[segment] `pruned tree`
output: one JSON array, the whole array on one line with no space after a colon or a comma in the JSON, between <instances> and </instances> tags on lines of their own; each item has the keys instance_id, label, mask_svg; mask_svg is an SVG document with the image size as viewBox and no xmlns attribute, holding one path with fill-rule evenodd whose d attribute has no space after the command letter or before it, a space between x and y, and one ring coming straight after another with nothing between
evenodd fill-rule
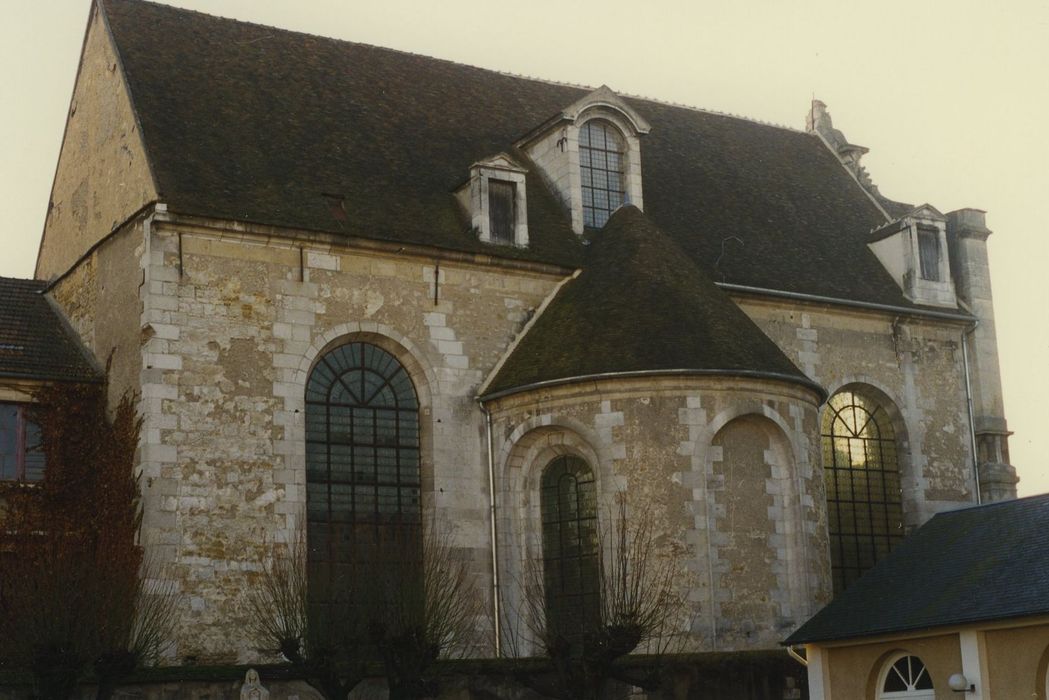
<instances>
[{"instance_id":1,"label":"pruned tree","mask_svg":"<svg viewBox=\"0 0 1049 700\"><path fill-rule=\"evenodd\" d=\"M264 650L277 651L301 671L308 682L330 700L341 700L375 668L385 675L392 700L429 697L438 691L433 668L439 658L466 654L476 642L476 625L482 617L481 602L474 588L466 560L458 556L449 531L433 524L420 534L418 525L384 528L381 538L383 557L370 556L333 582L326 605L311 604L306 545L301 535L292 545L278 547L269 566L249 593L256 641Z\"/></svg>"},{"instance_id":2,"label":"pruned tree","mask_svg":"<svg viewBox=\"0 0 1049 700\"><path fill-rule=\"evenodd\" d=\"M143 551L137 541L141 515L134 457L141 425L135 413L133 396L124 395L109 418L106 409L106 386L57 384L38 390L30 417L39 428L46 468L42 482L33 485L17 484L4 492L0 549L6 558L0 570L0 658L6 664L32 671L38 697L66 700L90 672L97 678L99 698L109 697L120 678L156 658L169 634L175 612L175 598L171 591L147 584L153 573L143 562Z\"/></svg>"},{"instance_id":3,"label":"pruned tree","mask_svg":"<svg viewBox=\"0 0 1049 700\"><path fill-rule=\"evenodd\" d=\"M337 589L340 593L322 610L309 607L309 582L305 533L300 533L292 542L275 547L271 560L258 579L248 590L248 601L252 611L252 636L263 651L280 654L298 670L309 684L330 700L343 700L367 675L368 663L365 632L353 601L356 577L347 577Z\"/></svg>"},{"instance_id":4,"label":"pruned tree","mask_svg":"<svg viewBox=\"0 0 1049 700\"><path fill-rule=\"evenodd\" d=\"M390 693L390 700L407 700L435 696L439 690L437 681L431 672L436 661L443 656L464 655L474 648L477 640L477 622L484 618L480 597L474 587L467 559L457 556L449 531L431 523L420 538L408 530L390 543L394 550L408 554L396 558L370 577L364 587L369 637L383 666Z\"/></svg>"},{"instance_id":5,"label":"pruned tree","mask_svg":"<svg viewBox=\"0 0 1049 700\"><path fill-rule=\"evenodd\" d=\"M542 561L527 561L524 578L520 583L521 603L511 607L510 619L502 626L510 658L522 659L530 651L546 657L553 673L537 671L533 665L514 665L514 677L532 689L551 698L594 700L604 698L613 679L652 690L659 686L661 661L683 645L691 617L687 600L690 579L684 567L687 550L657 531L655 514L647 504L632 509L622 494L597 527L593 550L596 556L592 582L580 581L585 598L588 591L598 600L582 614L566 614L549 590L556 583ZM630 654L646 654L646 664L623 663ZM583 565L581 579L588 578Z\"/></svg>"}]
</instances>

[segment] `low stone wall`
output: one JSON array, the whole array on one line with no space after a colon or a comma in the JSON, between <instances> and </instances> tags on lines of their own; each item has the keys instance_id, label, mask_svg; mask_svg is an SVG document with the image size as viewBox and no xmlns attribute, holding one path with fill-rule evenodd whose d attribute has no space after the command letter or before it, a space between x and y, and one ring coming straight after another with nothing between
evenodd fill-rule
<instances>
[{"instance_id":1,"label":"low stone wall","mask_svg":"<svg viewBox=\"0 0 1049 700\"><path fill-rule=\"evenodd\" d=\"M662 689L649 692L623 684L613 684L606 696L615 700L803 700L808 697L805 669L781 650L693 654L659 659ZM324 700L324 696L299 677L289 665L245 666L209 667L169 667L143 670L121 685L113 695L113 700ZM446 662L441 670L441 691L436 700L540 700L546 696L532 690L514 676L527 669L533 678L544 671L544 663L537 658L518 663L496 660L471 660ZM27 678L0 671L0 700L28 700L33 696ZM384 679L372 678L359 685L346 700L386 700L388 696ZM657 662L651 658L639 657L624 664L636 671ZM96 688L86 683L75 700L94 700Z\"/></svg>"}]
</instances>

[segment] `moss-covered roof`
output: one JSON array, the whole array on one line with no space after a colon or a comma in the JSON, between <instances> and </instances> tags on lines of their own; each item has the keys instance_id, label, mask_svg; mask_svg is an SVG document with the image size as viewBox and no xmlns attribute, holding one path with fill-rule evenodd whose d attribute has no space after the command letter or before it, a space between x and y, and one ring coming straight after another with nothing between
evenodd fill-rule
<instances>
[{"instance_id":1,"label":"moss-covered roof","mask_svg":"<svg viewBox=\"0 0 1049 700\"><path fill-rule=\"evenodd\" d=\"M816 387L724 292L691 262L678 245L635 206L619 208L602 230L591 235L581 274L564 284L513 350L485 392L489 396L536 383L613 373L673 371L774 376Z\"/></svg>"},{"instance_id":2,"label":"moss-covered roof","mask_svg":"<svg viewBox=\"0 0 1049 700\"><path fill-rule=\"evenodd\" d=\"M254 25L137 0L100 0L113 36L161 198L173 212L472 251L574 267L581 253L566 211L533 172L528 184L529 247L524 249L480 243L451 193L467 178L471 163L504 151L590 90L524 78L408 53ZM866 245L867 233L886 218L818 136L738 118L628 97L625 101L651 124L641 142L645 211L714 281L902 306L913 306ZM343 198L345 215L333 210L331 195Z\"/></svg>"}]
</instances>

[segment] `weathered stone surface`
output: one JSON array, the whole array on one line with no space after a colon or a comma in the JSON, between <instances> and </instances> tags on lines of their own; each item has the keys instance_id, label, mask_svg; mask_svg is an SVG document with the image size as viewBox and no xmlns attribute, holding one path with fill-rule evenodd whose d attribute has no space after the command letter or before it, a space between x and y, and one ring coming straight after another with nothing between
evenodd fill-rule
<instances>
[{"instance_id":1,"label":"weathered stone surface","mask_svg":"<svg viewBox=\"0 0 1049 700\"><path fill-rule=\"evenodd\" d=\"M96 6L92 12L53 187L36 272L36 278L51 279L68 271L93 245L127 221L130 216L157 197L135 116L126 92L116 53Z\"/></svg>"}]
</instances>

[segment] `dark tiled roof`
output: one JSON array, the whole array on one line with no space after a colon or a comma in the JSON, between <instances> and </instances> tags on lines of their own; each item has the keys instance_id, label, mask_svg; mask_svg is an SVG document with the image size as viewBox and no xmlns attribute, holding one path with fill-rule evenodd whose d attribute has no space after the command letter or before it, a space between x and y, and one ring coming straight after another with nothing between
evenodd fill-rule
<instances>
[{"instance_id":1,"label":"dark tiled roof","mask_svg":"<svg viewBox=\"0 0 1049 700\"><path fill-rule=\"evenodd\" d=\"M41 292L47 284L40 281L6 278L0 277L0 377L65 381L97 381L102 377L88 360L84 350L66 329L64 323Z\"/></svg>"},{"instance_id":2,"label":"dark tiled roof","mask_svg":"<svg viewBox=\"0 0 1049 700\"><path fill-rule=\"evenodd\" d=\"M491 395L533 383L613 372L686 370L746 375L755 373L770 374L815 387L735 303L700 271L671 239L634 206L619 208L603 230L592 235L581 274L564 285L510 355L485 393Z\"/></svg>"},{"instance_id":3,"label":"dark tiled roof","mask_svg":"<svg viewBox=\"0 0 1049 700\"><path fill-rule=\"evenodd\" d=\"M580 248L551 192L529 183L530 248L520 250L482 245L469 230L451 193L467 176L470 163L508 149L515 141L586 94L587 90L521 78L417 55L279 30L133 0L102 0L126 74L162 199L176 212L489 252L575 266ZM865 244L865 236L885 218L817 136L731 117L631 98L629 103L651 123L651 133L641 140L646 213L715 281L907 306L911 305ZM337 220L323 194L343 195L349 220Z\"/></svg>"},{"instance_id":4,"label":"dark tiled roof","mask_svg":"<svg viewBox=\"0 0 1049 700\"><path fill-rule=\"evenodd\" d=\"M915 205L891 200L882 196L878 196L877 199L879 203L893 219L898 219L913 211Z\"/></svg>"},{"instance_id":5,"label":"dark tiled roof","mask_svg":"<svg viewBox=\"0 0 1049 700\"><path fill-rule=\"evenodd\" d=\"M938 514L907 538L886 557L794 633L785 643L792 644L853 638L1049 613L1049 494L974 507Z\"/></svg>"}]
</instances>

